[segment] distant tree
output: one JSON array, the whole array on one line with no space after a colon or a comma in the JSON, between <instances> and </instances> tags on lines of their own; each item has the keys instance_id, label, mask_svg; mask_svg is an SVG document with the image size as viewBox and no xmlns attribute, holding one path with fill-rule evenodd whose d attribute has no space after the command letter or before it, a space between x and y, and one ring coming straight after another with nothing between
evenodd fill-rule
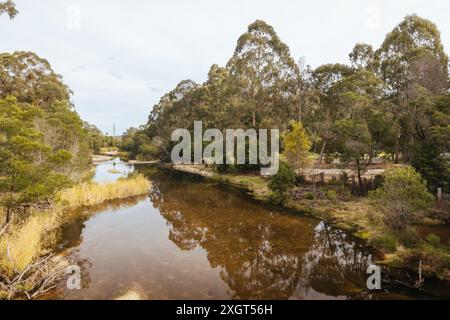
<instances>
[{"instance_id":1,"label":"distant tree","mask_svg":"<svg viewBox=\"0 0 450 320\"><path fill-rule=\"evenodd\" d=\"M372 146L373 142L367 124L353 120L340 120L335 123L334 130L337 137L336 144L337 150L341 155L342 160L347 163L352 163L355 169L355 173L358 178L360 191L360 195L365 195L365 186L362 179L362 176L370 163L372 158Z\"/></svg>"},{"instance_id":2,"label":"distant tree","mask_svg":"<svg viewBox=\"0 0 450 320\"><path fill-rule=\"evenodd\" d=\"M411 167L396 168L389 169L385 172L383 185L381 188L370 193L370 198L375 207L379 209L387 226L392 229L398 231L403 231L416 220L420 212L431 207L433 203L433 196L427 190L426 184L420 175Z\"/></svg>"},{"instance_id":3,"label":"distant tree","mask_svg":"<svg viewBox=\"0 0 450 320\"><path fill-rule=\"evenodd\" d=\"M372 46L367 44L362 44L360 43L355 46L353 50L349 55L351 63L353 68L358 69L362 69L374 71L375 67L375 53Z\"/></svg>"},{"instance_id":4,"label":"distant tree","mask_svg":"<svg viewBox=\"0 0 450 320\"><path fill-rule=\"evenodd\" d=\"M4 1L0 1L0 16L5 13L8 14L9 18L12 19L18 14L18 10L16 8L15 3L11 0L8 0Z\"/></svg>"},{"instance_id":5,"label":"distant tree","mask_svg":"<svg viewBox=\"0 0 450 320\"><path fill-rule=\"evenodd\" d=\"M388 34L380 49L376 51L376 58L379 63L379 74L388 86L387 97L392 102L390 111L393 116L393 125L396 132L396 143L395 158L398 162L401 149L406 152L408 147L412 147L411 140L415 139L413 135L425 130L422 120L428 111L427 107L416 103L427 95L443 93L448 87L448 57L444 50L440 33L435 24L416 15L406 17L392 32Z\"/></svg>"},{"instance_id":6,"label":"distant tree","mask_svg":"<svg viewBox=\"0 0 450 320\"><path fill-rule=\"evenodd\" d=\"M284 135L283 140L284 148L284 152L291 166L296 170L305 168L308 158L309 152L311 148L312 144L307 132L306 131L301 122L292 122L290 131Z\"/></svg>"},{"instance_id":7,"label":"distant tree","mask_svg":"<svg viewBox=\"0 0 450 320\"><path fill-rule=\"evenodd\" d=\"M412 153L411 165L423 176L430 191L436 192L438 188L442 188L444 192L450 192L450 161L444 158L439 151L439 149L436 144L425 141L424 142L416 144Z\"/></svg>"},{"instance_id":8,"label":"distant tree","mask_svg":"<svg viewBox=\"0 0 450 320\"><path fill-rule=\"evenodd\" d=\"M71 153L66 150L54 150L48 145L43 142L43 135L34 128L33 122L37 117L42 116L42 111L30 105L18 103L14 97L9 97L4 100L0 100L0 201L6 209L6 225L10 222L13 213L18 206L25 203L31 203L43 200L54 195L57 191L70 182L62 170L70 163Z\"/></svg>"},{"instance_id":9,"label":"distant tree","mask_svg":"<svg viewBox=\"0 0 450 320\"><path fill-rule=\"evenodd\" d=\"M248 31L239 38L235 52L227 66L232 76L241 80L242 96L246 97L246 107L249 118L249 125L255 128L260 127L275 127L282 129L286 125L296 91L296 82L299 76L298 66L291 56L288 46L281 41L272 27L263 21L258 20L248 27Z\"/></svg>"}]
</instances>

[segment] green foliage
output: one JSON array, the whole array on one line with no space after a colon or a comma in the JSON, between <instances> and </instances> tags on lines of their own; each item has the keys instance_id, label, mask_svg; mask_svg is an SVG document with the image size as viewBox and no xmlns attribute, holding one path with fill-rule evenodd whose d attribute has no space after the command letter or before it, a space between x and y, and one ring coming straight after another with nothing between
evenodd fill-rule
<instances>
[{"instance_id":1,"label":"green foliage","mask_svg":"<svg viewBox=\"0 0 450 320\"><path fill-rule=\"evenodd\" d=\"M107 136L100 131L97 127L86 122L82 125L87 133L87 139L90 148L94 154L100 154L103 148L108 148L115 147L116 145L115 137Z\"/></svg>"},{"instance_id":2,"label":"green foliage","mask_svg":"<svg viewBox=\"0 0 450 320\"><path fill-rule=\"evenodd\" d=\"M295 186L295 173L292 169L288 164L284 162L280 162L280 165L278 173L272 177L268 185L269 188L272 192L272 198L275 204L286 204L289 200L289 195L288 193L291 188Z\"/></svg>"},{"instance_id":3,"label":"green foliage","mask_svg":"<svg viewBox=\"0 0 450 320\"><path fill-rule=\"evenodd\" d=\"M449 161L442 157L436 145L436 144L425 141L424 142L415 144L412 157L412 166L423 176L427 183L427 185L431 191L436 192L439 187L443 189L446 192L450 192L450 170Z\"/></svg>"},{"instance_id":4,"label":"green foliage","mask_svg":"<svg viewBox=\"0 0 450 320\"><path fill-rule=\"evenodd\" d=\"M373 238L370 241L370 245L385 253L391 253L396 251L397 247L397 241L395 236L389 233L383 233L383 234Z\"/></svg>"},{"instance_id":5,"label":"green foliage","mask_svg":"<svg viewBox=\"0 0 450 320\"><path fill-rule=\"evenodd\" d=\"M441 238L434 234L429 234L426 238L426 239L429 244L435 248L439 248L441 245Z\"/></svg>"},{"instance_id":6,"label":"green foliage","mask_svg":"<svg viewBox=\"0 0 450 320\"><path fill-rule=\"evenodd\" d=\"M7 53L0 54L0 99L6 99L11 96L16 98L18 104L28 105L30 110L35 110L40 113L34 116L31 126L42 136L42 142L51 147L54 151L63 150L69 151L72 155L70 162L72 166L66 166L62 171L71 178L78 179L88 167L90 162L90 154L87 133L83 122L75 111L70 101L71 91L62 81L61 77L53 71L48 61L31 52L15 52L11 54Z\"/></svg>"},{"instance_id":7,"label":"green foliage","mask_svg":"<svg viewBox=\"0 0 450 320\"><path fill-rule=\"evenodd\" d=\"M379 189L374 191L369 194L372 203L379 209L383 216L386 225L391 229L399 231L404 230L417 219L418 214L422 211L428 209L432 206L434 198L427 190L426 184L420 175L411 167L404 167L400 168L388 169L385 173L383 186Z\"/></svg>"},{"instance_id":8,"label":"green foliage","mask_svg":"<svg viewBox=\"0 0 450 320\"><path fill-rule=\"evenodd\" d=\"M7 220L9 220L11 212L19 205L24 203L40 201L52 196L61 188L68 185L69 181L66 175L61 173L71 158L71 153L66 150L54 150L44 142L44 136L33 125L35 118L43 114L38 108L22 103L18 103L14 97L9 97L5 100L0 100L0 140L0 202L7 209Z\"/></svg>"},{"instance_id":9,"label":"green foliage","mask_svg":"<svg viewBox=\"0 0 450 320\"><path fill-rule=\"evenodd\" d=\"M337 198L337 192L334 190L328 190L326 194L327 194L327 198L330 200L336 200Z\"/></svg>"}]
</instances>

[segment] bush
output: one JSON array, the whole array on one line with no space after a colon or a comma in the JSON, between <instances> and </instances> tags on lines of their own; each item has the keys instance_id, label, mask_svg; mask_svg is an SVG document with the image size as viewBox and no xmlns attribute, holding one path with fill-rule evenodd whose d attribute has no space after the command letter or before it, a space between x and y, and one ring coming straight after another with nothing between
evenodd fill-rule
<instances>
[{"instance_id":1,"label":"bush","mask_svg":"<svg viewBox=\"0 0 450 320\"><path fill-rule=\"evenodd\" d=\"M441 246L441 238L434 234L429 234L426 238L427 242L432 246L435 248L437 248Z\"/></svg>"},{"instance_id":2,"label":"bush","mask_svg":"<svg viewBox=\"0 0 450 320\"><path fill-rule=\"evenodd\" d=\"M341 186L337 191L338 198L341 200L346 201L350 201L352 199L352 195L350 190L345 186Z\"/></svg>"},{"instance_id":3,"label":"bush","mask_svg":"<svg viewBox=\"0 0 450 320\"><path fill-rule=\"evenodd\" d=\"M397 231L403 231L416 220L421 211L428 209L432 206L434 198L427 190L426 184L420 175L411 167L397 168L389 169L385 172L383 185L380 189L370 192L369 196L372 203L382 215L385 223L391 229Z\"/></svg>"},{"instance_id":4,"label":"bush","mask_svg":"<svg viewBox=\"0 0 450 320\"><path fill-rule=\"evenodd\" d=\"M374 238L370 241L370 245L371 245L377 249L385 253L391 253L396 251L397 247L397 242L395 237L391 234L387 233Z\"/></svg>"},{"instance_id":5,"label":"bush","mask_svg":"<svg viewBox=\"0 0 450 320\"><path fill-rule=\"evenodd\" d=\"M327 198L330 200L336 200L337 198L337 194L335 190L328 190L327 193Z\"/></svg>"},{"instance_id":6,"label":"bush","mask_svg":"<svg viewBox=\"0 0 450 320\"><path fill-rule=\"evenodd\" d=\"M272 177L269 183L269 188L272 192L272 199L275 204L286 204L289 200L289 196L288 191L295 186L296 176L295 178L295 173L292 169L288 164L284 162L280 162L280 165L278 173Z\"/></svg>"},{"instance_id":7,"label":"bush","mask_svg":"<svg viewBox=\"0 0 450 320\"><path fill-rule=\"evenodd\" d=\"M304 198L308 200L314 200L314 194L311 192L307 192L306 194L305 192Z\"/></svg>"}]
</instances>

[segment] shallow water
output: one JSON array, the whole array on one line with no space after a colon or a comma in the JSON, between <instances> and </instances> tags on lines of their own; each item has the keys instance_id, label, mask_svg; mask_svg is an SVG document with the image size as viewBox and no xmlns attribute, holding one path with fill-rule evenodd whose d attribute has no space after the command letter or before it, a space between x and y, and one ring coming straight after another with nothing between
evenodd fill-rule
<instances>
[{"instance_id":1,"label":"shallow water","mask_svg":"<svg viewBox=\"0 0 450 320\"><path fill-rule=\"evenodd\" d=\"M61 231L60 249L76 264L82 268L82 290L68 290L63 280L51 299L114 299L131 292L143 299L359 299L382 298L415 298L424 295L399 286L390 286L388 290L374 294L366 290L367 268L372 262L374 256L369 249L351 237L321 221L288 214L252 201L240 192L203 181L189 175L181 175L159 170L154 166L141 166L136 169L143 172L154 182L149 196L112 203L92 209L89 213L78 212ZM110 163L101 165L102 174L98 173L95 177L107 180Z\"/></svg>"},{"instance_id":2,"label":"shallow water","mask_svg":"<svg viewBox=\"0 0 450 320\"><path fill-rule=\"evenodd\" d=\"M114 182L118 179L122 177L126 177L134 171L134 166L123 162L118 158L112 160L100 163L95 165L95 174L93 180L99 183L105 183Z\"/></svg>"}]
</instances>

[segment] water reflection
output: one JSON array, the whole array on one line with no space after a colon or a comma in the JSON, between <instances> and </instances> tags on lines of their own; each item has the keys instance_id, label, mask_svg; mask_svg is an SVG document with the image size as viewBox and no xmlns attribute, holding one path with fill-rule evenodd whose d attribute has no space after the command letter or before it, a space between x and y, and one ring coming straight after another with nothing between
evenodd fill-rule
<instances>
[{"instance_id":1,"label":"water reflection","mask_svg":"<svg viewBox=\"0 0 450 320\"><path fill-rule=\"evenodd\" d=\"M100 183L105 183L114 182L118 179L122 177L126 177L134 171L134 166L123 162L118 158L116 158L109 161L102 162L95 165L95 174L93 178L94 181Z\"/></svg>"},{"instance_id":2,"label":"water reflection","mask_svg":"<svg viewBox=\"0 0 450 320\"><path fill-rule=\"evenodd\" d=\"M149 196L113 202L87 211L73 212L69 223L62 228L60 247L74 263L83 268L83 290L70 292L63 283L51 298L66 299L114 299L131 290L144 299L352 299L421 297L414 292L406 292L397 286L390 286L390 291L398 294L382 292L374 295L366 291L366 271L373 258L370 250L347 234L317 220L293 216L251 201L240 192L208 183L192 176L175 174L161 170L154 166L136 166L136 170L143 172L152 180L152 189Z\"/></svg>"},{"instance_id":3,"label":"water reflection","mask_svg":"<svg viewBox=\"0 0 450 320\"><path fill-rule=\"evenodd\" d=\"M202 184L179 183L175 185L163 180L154 182L150 198L153 204L167 221L170 231L169 238L182 250L192 250L198 247L206 250L209 262L212 268L221 268L220 277L230 287L232 299L274 299L336 297L348 297L360 292L365 281L364 275L371 258L371 254L343 233L315 220L291 216L244 201L236 194L218 191L216 187L206 187Z\"/></svg>"}]
</instances>

